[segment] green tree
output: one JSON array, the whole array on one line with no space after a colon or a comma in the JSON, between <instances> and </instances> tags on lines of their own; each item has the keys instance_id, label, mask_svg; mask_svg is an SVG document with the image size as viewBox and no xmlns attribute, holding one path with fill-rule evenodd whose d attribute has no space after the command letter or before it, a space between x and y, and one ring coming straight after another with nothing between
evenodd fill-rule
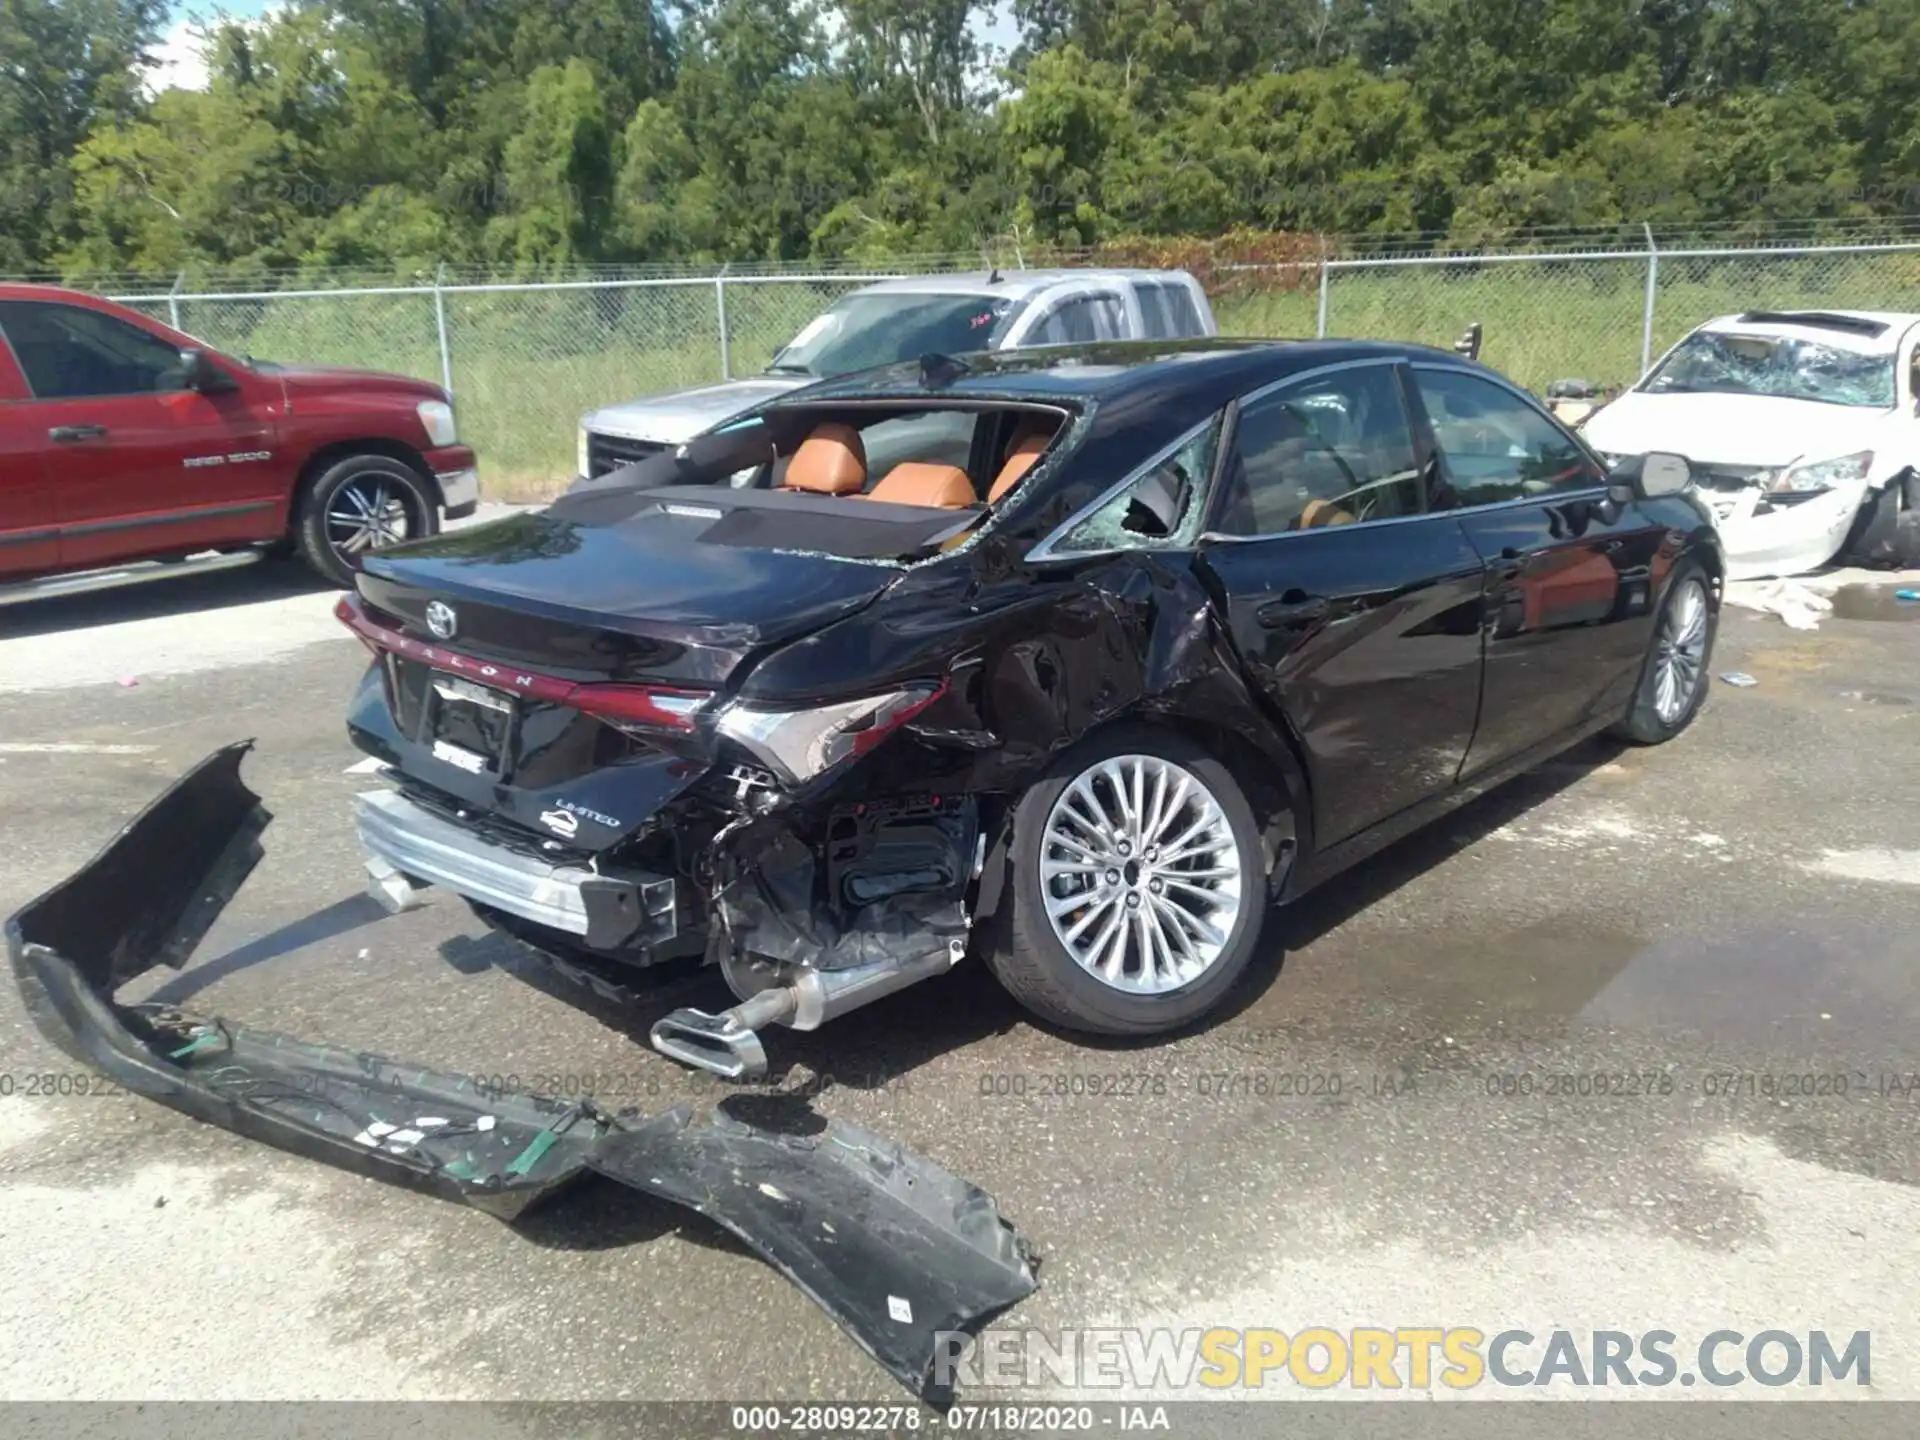
<instances>
[{"instance_id":1,"label":"green tree","mask_svg":"<svg viewBox=\"0 0 1920 1440\"><path fill-rule=\"evenodd\" d=\"M967 74L980 55L971 27L977 7L974 0L842 0L840 8L846 24L850 67L875 75L882 86L903 91L930 147L938 148L949 122L968 107Z\"/></svg>"},{"instance_id":2,"label":"green tree","mask_svg":"<svg viewBox=\"0 0 1920 1440\"><path fill-rule=\"evenodd\" d=\"M1456 244L1499 244L1545 226L1766 223L1774 218L1910 213L1920 167L1920 0L1014 0L1022 40L1000 76L982 73L981 0L292 0L260 19L214 26L206 92L144 97L136 77L163 0L0 0L0 268L378 265L409 274L445 260L483 259L531 270L583 260L719 259L971 250L1009 232L1067 244L1254 231L1437 232Z\"/></svg>"},{"instance_id":3,"label":"green tree","mask_svg":"<svg viewBox=\"0 0 1920 1440\"><path fill-rule=\"evenodd\" d=\"M250 110L234 86L218 85L206 92L171 90L159 96L144 119L99 126L74 156L76 239L60 256L65 271L136 269L167 274L207 265L263 269L292 267L304 248L309 221L302 211L304 165L299 142Z\"/></svg>"},{"instance_id":4,"label":"green tree","mask_svg":"<svg viewBox=\"0 0 1920 1440\"><path fill-rule=\"evenodd\" d=\"M18 273L44 267L56 251L78 239L72 161L78 149L95 126L124 122L139 111L138 73L147 58L167 6L160 0L0 0L0 273Z\"/></svg>"},{"instance_id":5,"label":"green tree","mask_svg":"<svg viewBox=\"0 0 1920 1440\"><path fill-rule=\"evenodd\" d=\"M592 67L578 59L535 69L524 90L518 128L505 147L502 168L504 211L489 223L486 239L488 253L524 268L598 257L610 212L614 162L606 111Z\"/></svg>"},{"instance_id":6,"label":"green tree","mask_svg":"<svg viewBox=\"0 0 1920 1440\"><path fill-rule=\"evenodd\" d=\"M1132 144L1139 132L1137 119L1128 101L1124 73L1110 62L1092 60L1074 43L1035 54L1027 64L1021 95L1003 109L999 125L1019 198L1015 223L1043 238L1071 244L1092 243L1113 227L1104 196L1104 178L1111 158Z\"/></svg>"}]
</instances>

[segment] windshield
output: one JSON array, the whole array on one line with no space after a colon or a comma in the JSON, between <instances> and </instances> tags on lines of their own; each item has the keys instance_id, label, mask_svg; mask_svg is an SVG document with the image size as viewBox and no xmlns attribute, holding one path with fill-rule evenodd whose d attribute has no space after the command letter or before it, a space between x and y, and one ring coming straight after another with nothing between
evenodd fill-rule
<instances>
[{"instance_id":1,"label":"windshield","mask_svg":"<svg viewBox=\"0 0 1920 1440\"><path fill-rule=\"evenodd\" d=\"M792 342L776 354L769 368L772 372L829 376L915 359L929 353L952 354L989 348L1007 330L1021 303L991 296L896 293L869 293L849 295L809 323Z\"/></svg>"},{"instance_id":2,"label":"windshield","mask_svg":"<svg viewBox=\"0 0 1920 1440\"><path fill-rule=\"evenodd\" d=\"M1649 393L1724 393L1757 395L1867 408L1891 408L1895 403L1895 368L1892 356L1847 350L1800 338L1702 332L1685 339L1640 388Z\"/></svg>"}]
</instances>

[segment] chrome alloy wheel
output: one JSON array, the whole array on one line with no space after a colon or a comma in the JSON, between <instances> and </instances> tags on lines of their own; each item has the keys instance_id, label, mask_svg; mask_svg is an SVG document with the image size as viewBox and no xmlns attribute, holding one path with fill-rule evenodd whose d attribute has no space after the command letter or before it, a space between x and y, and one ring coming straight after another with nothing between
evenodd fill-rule
<instances>
[{"instance_id":1,"label":"chrome alloy wheel","mask_svg":"<svg viewBox=\"0 0 1920 1440\"><path fill-rule=\"evenodd\" d=\"M1706 658L1708 606L1705 588L1698 579L1687 578L1671 599L1655 641L1654 706L1661 723L1672 725L1686 714L1700 683Z\"/></svg>"},{"instance_id":2,"label":"chrome alloy wheel","mask_svg":"<svg viewBox=\"0 0 1920 1440\"><path fill-rule=\"evenodd\" d=\"M1129 994L1161 995L1193 983L1219 959L1232 935L1243 903L1243 873L1233 829L1215 796L1189 770L1156 756L1132 754L1103 759L1070 782L1049 812L1040 849L1041 889L1053 932L1078 965L1106 985Z\"/></svg>"},{"instance_id":3,"label":"chrome alloy wheel","mask_svg":"<svg viewBox=\"0 0 1920 1440\"><path fill-rule=\"evenodd\" d=\"M409 491L394 477L375 471L358 474L335 491L328 504L326 522L328 542L336 553L351 564L354 557L413 538L414 520L407 497Z\"/></svg>"}]
</instances>

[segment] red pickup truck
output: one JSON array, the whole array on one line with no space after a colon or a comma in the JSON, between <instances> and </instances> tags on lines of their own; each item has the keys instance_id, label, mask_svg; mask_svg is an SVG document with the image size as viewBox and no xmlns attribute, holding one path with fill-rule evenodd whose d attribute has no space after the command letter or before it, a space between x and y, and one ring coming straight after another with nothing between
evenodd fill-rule
<instances>
[{"instance_id":1,"label":"red pickup truck","mask_svg":"<svg viewBox=\"0 0 1920 1440\"><path fill-rule=\"evenodd\" d=\"M457 441L451 397L436 384L376 372L242 362L134 311L99 298L59 288L0 284L0 582L194 554L265 546L295 550L331 581L347 585L366 551L437 532L442 518L460 518L477 506L476 457Z\"/></svg>"}]
</instances>

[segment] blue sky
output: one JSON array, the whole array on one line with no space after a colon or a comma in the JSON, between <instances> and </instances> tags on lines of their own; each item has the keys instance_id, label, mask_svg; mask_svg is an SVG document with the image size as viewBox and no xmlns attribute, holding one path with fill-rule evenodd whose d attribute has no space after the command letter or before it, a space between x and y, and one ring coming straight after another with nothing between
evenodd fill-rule
<instances>
[{"instance_id":1,"label":"blue sky","mask_svg":"<svg viewBox=\"0 0 1920 1440\"><path fill-rule=\"evenodd\" d=\"M196 89L204 85L204 69L199 62L188 27L192 20L221 12L244 17L257 16L276 0L190 0L176 7L173 20L158 51L158 63L148 85L156 91L174 84ZM996 0L976 27L981 41L1009 50L1018 38L1009 0Z\"/></svg>"}]
</instances>

